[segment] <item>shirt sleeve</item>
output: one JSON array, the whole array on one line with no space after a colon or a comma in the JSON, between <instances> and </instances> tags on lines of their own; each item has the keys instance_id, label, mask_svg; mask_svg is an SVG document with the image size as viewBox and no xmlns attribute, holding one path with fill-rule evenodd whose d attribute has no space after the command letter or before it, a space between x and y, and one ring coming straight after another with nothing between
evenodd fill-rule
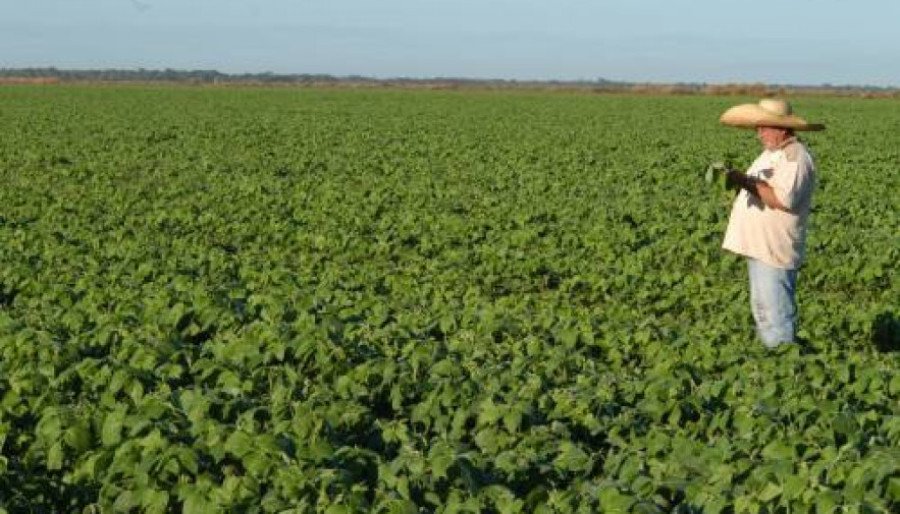
<instances>
[{"instance_id":1,"label":"shirt sleeve","mask_svg":"<svg viewBox=\"0 0 900 514\"><path fill-rule=\"evenodd\" d=\"M794 210L808 198L812 185L812 176L810 168L802 158L793 160L782 158L775 165L767 182L773 189L776 197L784 207L790 210Z\"/></svg>"}]
</instances>

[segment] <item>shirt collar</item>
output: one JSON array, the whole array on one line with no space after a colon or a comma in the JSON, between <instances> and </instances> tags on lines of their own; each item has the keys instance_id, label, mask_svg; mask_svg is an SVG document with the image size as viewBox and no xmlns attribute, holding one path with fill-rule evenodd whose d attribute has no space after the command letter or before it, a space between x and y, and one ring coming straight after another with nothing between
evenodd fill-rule
<instances>
[{"instance_id":1,"label":"shirt collar","mask_svg":"<svg viewBox=\"0 0 900 514\"><path fill-rule=\"evenodd\" d=\"M791 136L780 144L779 145L775 150L781 150L785 148L788 145L797 141L797 137L795 136Z\"/></svg>"}]
</instances>

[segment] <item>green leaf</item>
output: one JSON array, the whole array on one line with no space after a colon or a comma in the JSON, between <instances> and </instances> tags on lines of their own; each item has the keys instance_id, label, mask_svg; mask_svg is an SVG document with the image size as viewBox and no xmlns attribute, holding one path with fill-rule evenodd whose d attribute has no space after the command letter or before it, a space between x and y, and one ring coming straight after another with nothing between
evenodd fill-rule
<instances>
[{"instance_id":1,"label":"green leaf","mask_svg":"<svg viewBox=\"0 0 900 514\"><path fill-rule=\"evenodd\" d=\"M517 432L522 422L523 412L519 406L514 405L508 408L507 412L503 416L503 422L504 426L508 432L513 433Z\"/></svg>"},{"instance_id":2,"label":"green leaf","mask_svg":"<svg viewBox=\"0 0 900 514\"><path fill-rule=\"evenodd\" d=\"M478 423L480 426L493 424L502 417L502 413L499 407L489 398L481 402L479 406Z\"/></svg>"},{"instance_id":3,"label":"green leaf","mask_svg":"<svg viewBox=\"0 0 900 514\"><path fill-rule=\"evenodd\" d=\"M835 433L838 434L849 437L855 434L858 428L856 421L852 416L846 413L840 413L835 415L832 421L832 426Z\"/></svg>"},{"instance_id":4,"label":"green leaf","mask_svg":"<svg viewBox=\"0 0 900 514\"><path fill-rule=\"evenodd\" d=\"M166 492L152 489L144 489L141 494L141 498L140 502L142 506L147 514L162 514L166 512L170 495Z\"/></svg>"},{"instance_id":5,"label":"green leaf","mask_svg":"<svg viewBox=\"0 0 900 514\"><path fill-rule=\"evenodd\" d=\"M764 447L761 454L766 458L772 460L778 460L793 459L795 456L794 449L790 444L780 441L773 441Z\"/></svg>"},{"instance_id":6,"label":"green leaf","mask_svg":"<svg viewBox=\"0 0 900 514\"><path fill-rule=\"evenodd\" d=\"M791 500L799 498L803 492L807 491L807 480L800 476L794 475L790 475L783 478L783 490L785 498Z\"/></svg>"},{"instance_id":7,"label":"green leaf","mask_svg":"<svg viewBox=\"0 0 900 514\"><path fill-rule=\"evenodd\" d=\"M627 513L634 504L636 500L632 496L622 493L617 489L613 487L605 487L599 491L598 497L600 502L601 511L613 514Z\"/></svg>"},{"instance_id":8,"label":"green leaf","mask_svg":"<svg viewBox=\"0 0 900 514\"><path fill-rule=\"evenodd\" d=\"M758 498L764 502L770 502L777 497L782 494L782 486L773 482L769 482L763 489L759 494Z\"/></svg>"},{"instance_id":9,"label":"green leaf","mask_svg":"<svg viewBox=\"0 0 900 514\"><path fill-rule=\"evenodd\" d=\"M66 444L77 452L85 452L91 445L91 435L89 426L84 422L78 421L66 430L64 438Z\"/></svg>"},{"instance_id":10,"label":"green leaf","mask_svg":"<svg viewBox=\"0 0 900 514\"><path fill-rule=\"evenodd\" d=\"M62 468L64 457L63 447L61 442L57 441L50 448L47 455L47 469L52 470L58 470Z\"/></svg>"},{"instance_id":11,"label":"green leaf","mask_svg":"<svg viewBox=\"0 0 900 514\"><path fill-rule=\"evenodd\" d=\"M841 498L840 494L834 491L825 490L817 493L815 498L816 512L829 513L835 512L836 509L841 502Z\"/></svg>"},{"instance_id":12,"label":"green leaf","mask_svg":"<svg viewBox=\"0 0 900 514\"><path fill-rule=\"evenodd\" d=\"M900 502L900 477L892 477L888 479L886 490L886 494L891 500L896 502Z\"/></svg>"},{"instance_id":13,"label":"green leaf","mask_svg":"<svg viewBox=\"0 0 900 514\"><path fill-rule=\"evenodd\" d=\"M135 496L133 492L134 491L126 490L118 494L113 505L113 511L126 513L131 511L136 505Z\"/></svg>"},{"instance_id":14,"label":"green leaf","mask_svg":"<svg viewBox=\"0 0 900 514\"><path fill-rule=\"evenodd\" d=\"M486 428L476 432L475 441L479 448L488 453L493 453L498 449L497 431L492 428Z\"/></svg>"},{"instance_id":15,"label":"green leaf","mask_svg":"<svg viewBox=\"0 0 900 514\"><path fill-rule=\"evenodd\" d=\"M900 395L900 373L896 373L892 378L890 382L889 381L888 391L890 395L895 396Z\"/></svg>"},{"instance_id":16,"label":"green leaf","mask_svg":"<svg viewBox=\"0 0 900 514\"><path fill-rule=\"evenodd\" d=\"M124 408L119 408L107 414L102 427L101 436L101 442L106 446L113 446L119 444L121 439L123 424L126 416Z\"/></svg>"},{"instance_id":17,"label":"green leaf","mask_svg":"<svg viewBox=\"0 0 900 514\"><path fill-rule=\"evenodd\" d=\"M752 496L746 495L742 495L735 498L735 514L751 513L755 513L759 511L759 505Z\"/></svg>"},{"instance_id":18,"label":"green leaf","mask_svg":"<svg viewBox=\"0 0 900 514\"><path fill-rule=\"evenodd\" d=\"M227 439L224 446L225 450L238 457L242 457L253 450L253 439L251 435L241 431L235 431Z\"/></svg>"},{"instance_id":19,"label":"green leaf","mask_svg":"<svg viewBox=\"0 0 900 514\"><path fill-rule=\"evenodd\" d=\"M183 514L212 514L218 511L217 510L214 504L208 500L204 494L195 490L188 490L184 492Z\"/></svg>"},{"instance_id":20,"label":"green leaf","mask_svg":"<svg viewBox=\"0 0 900 514\"><path fill-rule=\"evenodd\" d=\"M433 477L438 479L447 477L447 472L456 459L452 448L445 442L441 441L432 446L428 455L428 463Z\"/></svg>"},{"instance_id":21,"label":"green leaf","mask_svg":"<svg viewBox=\"0 0 900 514\"><path fill-rule=\"evenodd\" d=\"M641 501L633 505L631 509L632 514L663 514L664 511L654 504L650 502L646 501Z\"/></svg>"},{"instance_id":22,"label":"green leaf","mask_svg":"<svg viewBox=\"0 0 900 514\"><path fill-rule=\"evenodd\" d=\"M562 441L559 453L553 462L556 467L565 471L579 472L588 471L593 467L593 459L577 445L569 441Z\"/></svg>"}]
</instances>

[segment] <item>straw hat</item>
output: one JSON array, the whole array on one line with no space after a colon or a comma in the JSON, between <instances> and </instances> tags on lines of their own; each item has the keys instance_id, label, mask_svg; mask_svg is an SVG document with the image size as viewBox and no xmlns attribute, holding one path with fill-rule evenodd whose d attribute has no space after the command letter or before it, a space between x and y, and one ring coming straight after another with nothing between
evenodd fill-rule
<instances>
[{"instance_id":1,"label":"straw hat","mask_svg":"<svg viewBox=\"0 0 900 514\"><path fill-rule=\"evenodd\" d=\"M811 131L824 130L824 124L809 123L804 119L793 114L790 104L786 100L766 98L761 100L756 104L743 104L731 108L721 115L719 122L729 126L744 128L753 128L761 126L788 128L799 131Z\"/></svg>"}]
</instances>

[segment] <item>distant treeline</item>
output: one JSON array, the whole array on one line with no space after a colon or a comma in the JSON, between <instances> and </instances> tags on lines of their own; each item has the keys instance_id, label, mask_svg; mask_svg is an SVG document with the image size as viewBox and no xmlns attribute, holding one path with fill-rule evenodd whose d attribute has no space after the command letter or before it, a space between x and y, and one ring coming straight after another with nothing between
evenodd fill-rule
<instances>
[{"instance_id":1,"label":"distant treeline","mask_svg":"<svg viewBox=\"0 0 900 514\"><path fill-rule=\"evenodd\" d=\"M136 69L132 70L108 69L66 70L51 67L47 68L0 68L0 83L49 84L67 82L155 82L217 85L294 85L305 86L421 88L428 89L520 89L565 90L596 92L619 92L649 94L696 94L761 96L795 94L813 94L900 98L900 89L892 87L837 85L774 85L770 84L642 83L614 81L604 79L568 81L551 80L541 81L525 81L497 79L443 78L402 78L379 79L361 76L337 76L322 74L294 74L260 73L229 74L214 70Z\"/></svg>"}]
</instances>

